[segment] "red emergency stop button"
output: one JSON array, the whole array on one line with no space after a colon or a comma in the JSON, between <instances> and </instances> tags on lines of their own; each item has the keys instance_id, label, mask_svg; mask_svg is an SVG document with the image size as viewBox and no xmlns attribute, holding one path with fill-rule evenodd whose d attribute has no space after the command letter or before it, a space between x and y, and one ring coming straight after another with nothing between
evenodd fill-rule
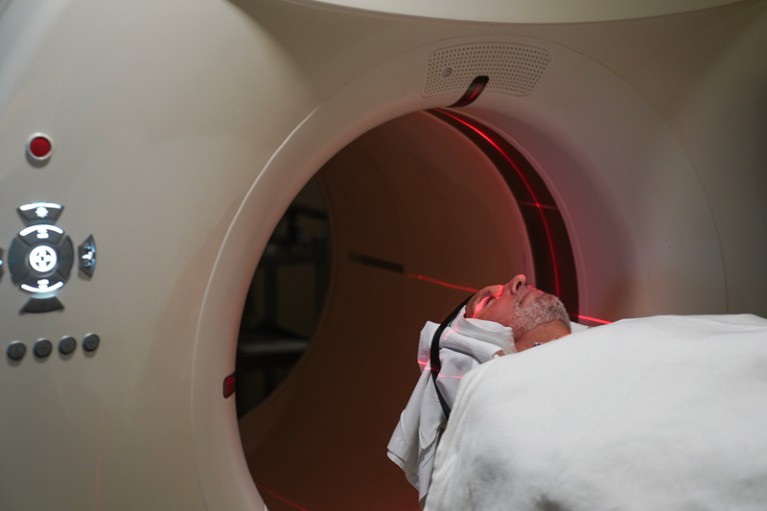
<instances>
[{"instance_id":1,"label":"red emergency stop button","mask_svg":"<svg viewBox=\"0 0 767 511\"><path fill-rule=\"evenodd\" d=\"M28 159L34 164L44 164L48 162L52 156L53 144L49 136L42 133L35 133L27 139L26 150Z\"/></svg>"}]
</instances>

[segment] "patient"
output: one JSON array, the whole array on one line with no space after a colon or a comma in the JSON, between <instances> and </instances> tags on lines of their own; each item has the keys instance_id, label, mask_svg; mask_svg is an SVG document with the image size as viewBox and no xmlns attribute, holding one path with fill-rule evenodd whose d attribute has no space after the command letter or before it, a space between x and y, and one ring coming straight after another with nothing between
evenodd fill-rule
<instances>
[{"instance_id":1,"label":"patient","mask_svg":"<svg viewBox=\"0 0 767 511\"><path fill-rule=\"evenodd\" d=\"M511 327L516 351L522 351L529 348L564 336L570 333L571 329L567 313L562 303L557 297L527 285L527 277L521 273L504 285L487 286L475 294L466 305L465 317L491 321Z\"/></svg>"},{"instance_id":2,"label":"patient","mask_svg":"<svg viewBox=\"0 0 767 511\"><path fill-rule=\"evenodd\" d=\"M457 395L460 381L470 370L495 358L524 350L568 335L572 331L566 310L558 298L528 285L526 275L519 274L505 284L485 287L471 297L464 308L445 327L439 338L439 357L441 364L437 378L433 378L433 369L429 363L433 339L441 325L428 321L421 332L418 357L422 373L388 445L388 457L404 471L409 482L419 490L419 502L424 505L430 484L435 452L449 412Z\"/></svg>"},{"instance_id":3,"label":"patient","mask_svg":"<svg viewBox=\"0 0 767 511\"><path fill-rule=\"evenodd\" d=\"M409 481L419 490L419 502L426 511L567 509L573 511L714 509L764 510L767 497L767 435L763 434L767 413L767 319L747 314L695 316L664 315L622 320L599 328L581 329L570 325L560 301L530 286L521 274L506 284L484 288L469 299L466 306L439 338L441 369L435 385L430 368L429 347L438 325L427 323L422 333L419 360L425 368L389 444L389 457L403 469ZM513 353L569 335L566 342L554 342L519 356L503 356L488 364L496 355ZM434 389L441 388L450 404L449 422Z\"/></svg>"}]
</instances>

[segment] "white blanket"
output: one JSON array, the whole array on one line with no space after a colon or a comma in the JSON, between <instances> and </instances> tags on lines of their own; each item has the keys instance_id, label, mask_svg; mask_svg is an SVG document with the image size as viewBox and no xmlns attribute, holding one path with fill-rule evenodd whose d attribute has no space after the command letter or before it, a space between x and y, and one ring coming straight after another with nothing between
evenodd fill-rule
<instances>
[{"instance_id":1,"label":"white blanket","mask_svg":"<svg viewBox=\"0 0 767 511\"><path fill-rule=\"evenodd\" d=\"M767 510L767 320L751 315L682 317L665 316L622 321L578 333L510 357L503 357L480 366L464 378L448 425L437 452L426 510L652 511L663 510Z\"/></svg>"}]
</instances>

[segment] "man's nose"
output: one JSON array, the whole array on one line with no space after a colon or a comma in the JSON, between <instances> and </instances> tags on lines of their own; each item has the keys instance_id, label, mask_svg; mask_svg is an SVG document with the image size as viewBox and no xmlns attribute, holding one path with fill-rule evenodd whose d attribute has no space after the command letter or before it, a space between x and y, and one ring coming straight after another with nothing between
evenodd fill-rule
<instances>
[{"instance_id":1,"label":"man's nose","mask_svg":"<svg viewBox=\"0 0 767 511\"><path fill-rule=\"evenodd\" d=\"M527 285L527 277L523 274L519 274L512 278L512 279L509 283L509 288L512 294L516 294L519 290L521 288Z\"/></svg>"}]
</instances>

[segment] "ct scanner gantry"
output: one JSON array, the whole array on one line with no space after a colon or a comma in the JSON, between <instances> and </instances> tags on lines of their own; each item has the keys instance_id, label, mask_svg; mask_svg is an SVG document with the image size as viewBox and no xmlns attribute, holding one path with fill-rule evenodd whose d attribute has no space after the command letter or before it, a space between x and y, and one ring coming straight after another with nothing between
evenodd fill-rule
<instances>
[{"instance_id":1,"label":"ct scanner gantry","mask_svg":"<svg viewBox=\"0 0 767 511\"><path fill-rule=\"evenodd\" d=\"M424 320L438 319L471 290L524 271L541 287L561 294L574 318L587 324L650 314L767 313L766 277L767 241L763 132L767 131L767 2L760 0L473 2L218 0L103 2L88 0L1 0L0 5L0 396L0 508L11 510L226 510L269 509L412 509L416 495L385 455L385 445L416 377L416 336ZM296 194L314 176L324 193L332 235L330 281L322 316L308 349L288 380L263 404L237 422L231 388L238 329L250 280L274 227Z\"/></svg>"}]
</instances>

